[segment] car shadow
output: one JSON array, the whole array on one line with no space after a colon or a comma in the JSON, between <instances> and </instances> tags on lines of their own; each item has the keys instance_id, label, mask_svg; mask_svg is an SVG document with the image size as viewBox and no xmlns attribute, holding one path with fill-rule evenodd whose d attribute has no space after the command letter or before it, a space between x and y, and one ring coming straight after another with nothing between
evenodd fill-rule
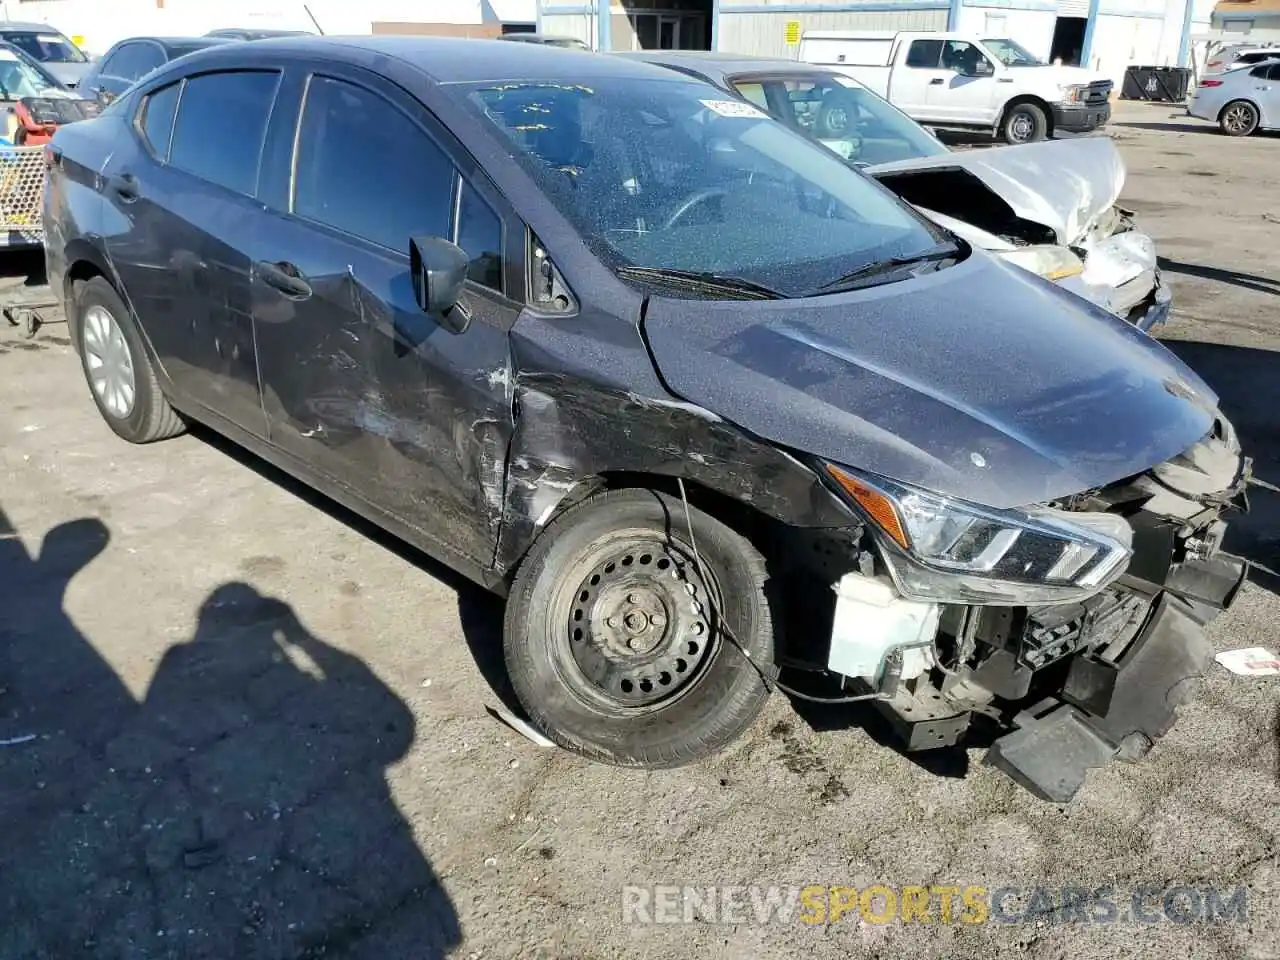
<instances>
[{"instance_id":1,"label":"car shadow","mask_svg":"<svg viewBox=\"0 0 1280 960\"><path fill-rule=\"evenodd\" d=\"M1274 413L1280 406L1280 352L1254 348L1181 340L1163 340L1164 344L1196 371L1219 396L1221 408L1236 429L1243 451L1253 459L1254 477L1280 487L1280 421ZM1225 549L1249 559L1256 566L1251 574L1255 582L1272 590L1280 590L1280 581L1270 571L1280 572L1280 493L1253 485L1249 490L1250 512L1230 517Z\"/></svg>"},{"instance_id":2,"label":"car shadow","mask_svg":"<svg viewBox=\"0 0 1280 960\"><path fill-rule=\"evenodd\" d=\"M1159 267L1166 272L1209 280L1237 286L1264 294L1280 296L1280 281L1259 275L1244 273L1228 269L1177 261L1162 256L1157 258Z\"/></svg>"},{"instance_id":3,"label":"car shadow","mask_svg":"<svg viewBox=\"0 0 1280 960\"><path fill-rule=\"evenodd\" d=\"M348 955L443 958L462 941L456 911L390 794L384 770L405 755L414 736L414 718L406 706L362 661L328 644L304 628L289 605L238 581L221 584L200 604L192 637L166 649L143 696L135 696L64 607L68 584L109 545L110 533L98 518L82 518L50 529L31 551L0 510L0 581L7 586L0 652L0 817L6 832L0 848L0 957L151 956L270 958Z\"/></svg>"}]
</instances>

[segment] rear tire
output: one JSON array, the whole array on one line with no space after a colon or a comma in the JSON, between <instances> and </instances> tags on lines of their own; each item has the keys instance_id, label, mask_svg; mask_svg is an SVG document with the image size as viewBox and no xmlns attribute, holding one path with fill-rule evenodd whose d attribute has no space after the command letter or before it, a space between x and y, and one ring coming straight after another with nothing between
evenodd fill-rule
<instances>
[{"instance_id":1,"label":"rear tire","mask_svg":"<svg viewBox=\"0 0 1280 960\"><path fill-rule=\"evenodd\" d=\"M1227 104L1219 115L1219 127L1225 135L1235 137L1249 136L1257 130L1260 120L1258 109L1252 103L1242 100L1238 100Z\"/></svg>"},{"instance_id":2,"label":"rear tire","mask_svg":"<svg viewBox=\"0 0 1280 960\"><path fill-rule=\"evenodd\" d=\"M98 276L77 285L75 292L77 347L90 393L104 420L117 435L133 443L146 443L171 437L184 431L185 424L163 395L129 310L105 278Z\"/></svg>"},{"instance_id":3,"label":"rear tire","mask_svg":"<svg viewBox=\"0 0 1280 960\"><path fill-rule=\"evenodd\" d=\"M1020 144L1040 141L1048 136L1049 128L1047 116L1040 107L1032 103L1020 103L1009 108L1002 124L1002 136L1008 144Z\"/></svg>"},{"instance_id":4,"label":"rear tire","mask_svg":"<svg viewBox=\"0 0 1280 960\"><path fill-rule=\"evenodd\" d=\"M543 533L518 571L507 606L504 635L506 662L515 693L535 724L560 745L595 760L618 765L655 768L679 766L718 752L748 729L770 694L760 672L770 672L774 642L764 559L751 543L709 515L691 508L692 539L681 501L654 491L627 488L596 495L568 511ZM695 562L691 540L695 538L700 564Z\"/></svg>"}]
</instances>

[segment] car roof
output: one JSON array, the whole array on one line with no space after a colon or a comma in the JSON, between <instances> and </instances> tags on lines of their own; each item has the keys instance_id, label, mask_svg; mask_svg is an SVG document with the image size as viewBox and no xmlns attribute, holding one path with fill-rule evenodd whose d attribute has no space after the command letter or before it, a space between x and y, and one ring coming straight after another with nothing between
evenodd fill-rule
<instances>
[{"instance_id":1,"label":"car roof","mask_svg":"<svg viewBox=\"0 0 1280 960\"><path fill-rule=\"evenodd\" d=\"M147 41L156 43L169 50L181 48L196 50L235 42L227 38L217 37L190 37L142 35L129 37L118 41L113 47L136 41Z\"/></svg>"},{"instance_id":2,"label":"car roof","mask_svg":"<svg viewBox=\"0 0 1280 960\"><path fill-rule=\"evenodd\" d=\"M0 31L17 31L54 34L60 36L66 36L52 24L14 21L0 21Z\"/></svg>"},{"instance_id":3,"label":"car roof","mask_svg":"<svg viewBox=\"0 0 1280 960\"><path fill-rule=\"evenodd\" d=\"M644 51L617 54L618 58L634 60L693 71L719 80L740 74L759 73L774 73L796 75L813 75L830 76L835 72L831 68L782 58L760 57L729 53L697 51Z\"/></svg>"},{"instance_id":4,"label":"car roof","mask_svg":"<svg viewBox=\"0 0 1280 960\"><path fill-rule=\"evenodd\" d=\"M253 42L250 52L237 43L237 56L268 56L274 53L325 58L378 70L380 61L390 58L410 67L436 84L506 81L549 82L594 79L671 79L670 70L615 55L583 55L583 51L535 43L514 43L490 40L420 36L381 35L340 37L318 36L265 39ZM229 52L221 49L197 54L214 58Z\"/></svg>"}]
</instances>

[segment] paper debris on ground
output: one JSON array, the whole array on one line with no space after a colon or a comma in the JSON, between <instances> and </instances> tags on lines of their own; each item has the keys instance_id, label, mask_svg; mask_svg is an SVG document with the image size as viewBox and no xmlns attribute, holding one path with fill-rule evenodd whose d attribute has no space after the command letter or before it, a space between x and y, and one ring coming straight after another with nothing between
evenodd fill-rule
<instances>
[{"instance_id":1,"label":"paper debris on ground","mask_svg":"<svg viewBox=\"0 0 1280 960\"><path fill-rule=\"evenodd\" d=\"M486 705L485 709L494 717L536 745L543 747L552 747L556 745L550 740L526 722L504 709Z\"/></svg>"},{"instance_id":2,"label":"paper debris on ground","mask_svg":"<svg viewBox=\"0 0 1280 960\"><path fill-rule=\"evenodd\" d=\"M1227 651L1216 655L1215 660L1221 665L1234 674L1253 677L1280 676L1280 656L1262 647L1253 647Z\"/></svg>"}]
</instances>

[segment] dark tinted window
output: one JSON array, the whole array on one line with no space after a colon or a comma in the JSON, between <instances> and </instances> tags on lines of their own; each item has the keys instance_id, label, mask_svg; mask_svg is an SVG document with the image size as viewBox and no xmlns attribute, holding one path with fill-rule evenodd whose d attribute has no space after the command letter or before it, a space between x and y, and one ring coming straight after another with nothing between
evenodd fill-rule
<instances>
[{"instance_id":1,"label":"dark tinted window","mask_svg":"<svg viewBox=\"0 0 1280 960\"><path fill-rule=\"evenodd\" d=\"M1280 63L1273 64L1268 68L1269 72L1267 79L1272 80L1280 80Z\"/></svg>"},{"instance_id":2,"label":"dark tinted window","mask_svg":"<svg viewBox=\"0 0 1280 960\"><path fill-rule=\"evenodd\" d=\"M1267 78L1271 68L1266 65L1255 67L1248 72L1252 76L1265 79Z\"/></svg>"},{"instance_id":3,"label":"dark tinted window","mask_svg":"<svg viewBox=\"0 0 1280 960\"><path fill-rule=\"evenodd\" d=\"M315 76L309 86L297 145L294 213L406 254L411 236L449 237L454 171L445 154L410 118L378 94L342 81Z\"/></svg>"},{"instance_id":4,"label":"dark tinted window","mask_svg":"<svg viewBox=\"0 0 1280 960\"><path fill-rule=\"evenodd\" d=\"M456 242L469 256L468 279L498 291L502 291L502 225L499 217L464 179L461 183L458 213L458 226Z\"/></svg>"},{"instance_id":5,"label":"dark tinted window","mask_svg":"<svg viewBox=\"0 0 1280 960\"><path fill-rule=\"evenodd\" d=\"M181 83L162 88L148 95L142 106L140 126L145 137L155 154L162 159L167 157Z\"/></svg>"},{"instance_id":6,"label":"dark tinted window","mask_svg":"<svg viewBox=\"0 0 1280 960\"><path fill-rule=\"evenodd\" d=\"M245 195L252 195L256 188L258 166L266 128L278 81L277 72L245 72L207 74L190 79L185 84L174 127L169 159L171 165ZM346 142L348 148L359 144L353 139Z\"/></svg>"},{"instance_id":7,"label":"dark tinted window","mask_svg":"<svg viewBox=\"0 0 1280 960\"><path fill-rule=\"evenodd\" d=\"M1270 58L1275 53L1260 53L1256 52L1254 53L1244 54L1239 57L1236 62L1242 64L1254 64Z\"/></svg>"},{"instance_id":8,"label":"dark tinted window","mask_svg":"<svg viewBox=\"0 0 1280 960\"><path fill-rule=\"evenodd\" d=\"M915 40L910 46L906 62L907 67L930 68L937 68L940 60L943 44L942 40Z\"/></svg>"},{"instance_id":9,"label":"dark tinted window","mask_svg":"<svg viewBox=\"0 0 1280 960\"><path fill-rule=\"evenodd\" d=\"M2 35L4 40L13 44L35 59L42 62L83 62L87 59L70 41L53 31L44 33L22 32L7 32Z\"/></svg>"},{"instance_id":10,"label":"dark tinted window","mask_svg":"<svg viewBox=\"0 0 1280 960\"><path fill-rule=\"evenodd\" d=\"M104 75L132 81L136 80L165 63L163 51L157 45L147 42L133 42L124 44L105 62L102 71Z\"/></svg>"}]
</instances>

